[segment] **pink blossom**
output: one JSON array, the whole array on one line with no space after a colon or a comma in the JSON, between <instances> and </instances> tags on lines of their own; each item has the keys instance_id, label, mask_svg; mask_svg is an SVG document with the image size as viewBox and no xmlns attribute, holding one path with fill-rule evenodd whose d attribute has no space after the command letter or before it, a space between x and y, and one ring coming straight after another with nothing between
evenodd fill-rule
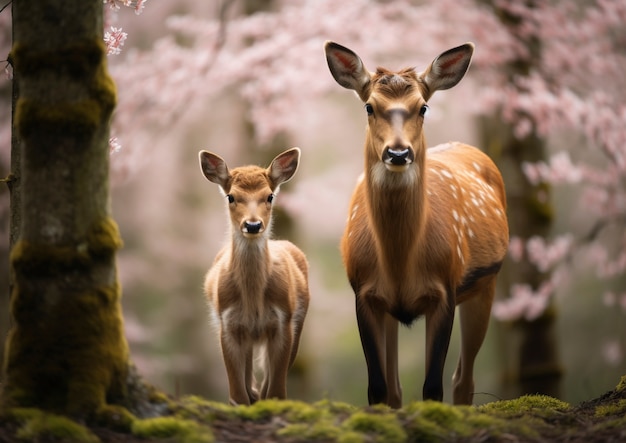
<instances>
[{"instance_id":1,"label":"pink blossom","mask_svg":"<svg viewBox=\"0 0 626 443\"><path fill-rule=\"evenodd\" d=\"M121 49L127 37L127 33L123 32L121 28L116 28L111 25L110 30L106 31L104 35L104 39L107 49L107 55L116 55L121 53Z\"/></svg>"},{"instance_id":2,"label":"pink blossom","mask_svg":"<svg viewBox=\"0 0 626 443\"><path fill-rule=\"evenodd\" d=\"M606 341L602 346L602 354L606 362L613 366L617 366L623 361L624 357L624 351L622 346L619 341L614 339Z\"/></svg>"},{"instance_id":3,"label":"pink blossom","mask_svg":"<svg viewBox=\"0 0 626 443\"><path fill-rule=\"evenodd\" d=\"M522 260L524 253L524 241L520 237L516 236L512 236L510 239L508 253L509 251L509 255L514 262L519 262Z\"/></svg>"},{"instance_id":4,"label":"pink blossom","mask_svg":"<svg viewBox=\"0 0 626 443\"><path fill-rule=\"evenodd\" d=\"M541 182L547 182L556 184L563 183L573 184L574 183L579 183L582 177L582 173L580 168L572 163L571 159L567 151L561 151L551 156L549 162L541 162L533 163L523 162L522 168L529 181L534 184L538 184Z\"/></svg>"},{"instance_id":5,"label":"pink blossom","mask_svg":"<svg viewBox=\"0 0 626 443\"><path fill-rule=\"evenodd\" d=\"M143 10L145 6L146 0L103 0L103 3L109 6L110 10L119 11L121 6L130 7L134 8L136 14L139 15Z\"/></svg>"},{"instance_id":6,"label":"pink blossom","mask_svg":"<svg viewBox=\"0 0 626 443\"><path fill-rule=\"evenodd\" d=\"M493 313L496 318L502 321L510 321L522 318L531 321L539 317L544 311L548 304L549 300L554 288L550 282L545 282L536 292L527 284L514 284L511 288L511 298L495 302L493 308Z\"/></svg>"},{"instance_id":7,"label":"pink blossom","mask_svg":"<svg viewBox=\"0 0 626 443\"><path fill-rule=\"evenodd\" d=\"M625 313L626 311L626 293L622 293L619 299L619 303L621 308Z\"/></svg>"},{"instance_id":8,"label":"pink blossom","mask_svg":"<svg viewBox=\"0 0 626 443\"><path fill-rule=\"evenodd\" d=\"M403 0L392 2L313 0L285 1L278 11L231 18L227 24L227 39L220 21L191 15L171 17L165 21L164 35L148 50L127 52L125 60L111 64L111 71L118 85L120 98L112 126L126 147L112 166L128 168L143 158L140 146L157 146L168 129L197 113L227 90L235 91L247 120L251 123L256 141L262 144L279 134L297 134L317 117L307 110L337 94L337 89L326 69L320 48L327 37L355 48L371 70L378 61L390 67L424 66L432 59L434 47L443 49L467 40L475 41L477 49L469 75L476 80L474 88L457 89L469 95L464 105L470 112L498 116L513 126L515 137L523 138L532 133L547 139L575 133L581 142L558 151L542 162L522 164L525 175L532 184L577 185L580 205L589 221L605 221L607 226L623 223L626 212L626 133L623 123L626 119L626 56L616 49L626 13L624 2L599 1L582 6L556 5L543 1L529 6L519 2L498 1L498 7L521 19L519 27L504 27L491 9L467 0L419 3ZM511 259L521 260L525 247L529 261L548 274L552 286L556 285L553 273L575 265L572 256L589 254L599 277L608 278L626 270L626 260L602 238L590 240L598 246L585 249L585 235L563 234L552 240L531 238L524 247L522 239L512 239L509 252ZM310 189L320 189L316 178L309 178L310 183L298 183L298 192L284 197L286 209L301 214L304 220L317 220L299 198ZM531 56L523 41L530 39L541 41L541 55L528 74L511 78L508 67L511 62L529 60ZM526 306L520 315L535 315L553 293L547 285L538 299L519 295L516 303ZM145 1L106 0L110 7L133 6L140 11ZM336 220L324 219L324 233L337 232ZM601 159L593 164L587 160L590 154ZM543 191L536 196L547 202L548 194ZM601 260L597 250L604 249L605 257ZM338 143L337 150L349 149Z\"/></svg>"},{"instance_id":9,"label":"pink blossom","mask_svg":"<svg viewBox=\"0 0 626 443\"><path fill-rule=\"evenodd\" d=\"M614 292L612 291L606 291L603 296L603 304L607 307L611 307L615 306L617 298Z\"/></svg>"},{"instance_id":10,"label":"pink blossom","mask_svg":"<svg viewBox=\"0 0 626 443\"><path fill-rule=\"evenodd\" d=\"M140 15L144 8L145 8L145 4L147 0L136 0L135 2L134 11L135 9L135 14Z\"/></svg>"},{"instance_id":11,"label":"pink blossom","mask_svg":"<svg viewBox=\"0 0 626 443\"><path fill-rule=\"evenodd\" d=\"M114 154L120 151L121 149L121 145L118 140L117 137L111 137L109 140L109 150L110 154Z\"/></svg>"},{"instance_id":12,"label":"pink blossom","mask_svg":"<svg viewBox=\"0 0 626 443\"><path fill-rule=\"evenodd\" d=\"M570 233L556 237L552 242L548 242L543 238L538 236L534 236L528 240L526 245L529 261L537 266L540 271L545 272L561 261L570 252L573 245L573 237Z\"/></svg>"}]
</instances>

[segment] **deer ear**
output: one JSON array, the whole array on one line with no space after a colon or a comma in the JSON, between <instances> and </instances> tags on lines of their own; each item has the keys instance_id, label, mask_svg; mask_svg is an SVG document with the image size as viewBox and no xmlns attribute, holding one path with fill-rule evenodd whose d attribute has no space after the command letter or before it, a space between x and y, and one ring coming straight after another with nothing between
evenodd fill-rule
<instances>
[{"instance_id":1,"label":"deer ear","mask_svg":"<svg viewBox=\"0 0 626 443\"><path fill-rule=\"evenodd\" d=\"M437 90L443 90L451 88L457 84L464 76L470 64L474 49L474 43L466 43L462 45L448 50L436 57L429 67L419 75L427 85L431 95Z\"/></svg>"},{"instance_id":2,"label":"deer ear","mask_svg":"<svg viewBox=\"0 0 626 443\"><path fill-rule=\"evenodd\" d=\"M355 90L361 99L365 101L369 98L370 88L369 88L371 76L370 72L365 68L362 61L356 53L349 49L331 41L326 41L324 46L327 62L332 75L338 84L345 88Z\"/></svg>"},{"instance_id":3,"label":"deer ear","mask_svg":"<svg viewBox=\"0 0 626 443\"><path fill-rule=\"evenodd\" d=\"M299 148L294 147L276 156L270 165L267 170L272 182L272 188L275 192L281 184L290 180L296 172L298 168L301 152Z\"/></svg>"},{"instance_id":4,"label":"deer ear","mask_svg":"<svg viewBox=\"0 0 626 443\"><path fill-rule=\"evenodd\" d=\"M210 181L217 184L225 189L230 176L228 168L224 160L220 156L204 150L199 152L199 157L200 165L203 175Z\"/></svg>"}]
</instances>

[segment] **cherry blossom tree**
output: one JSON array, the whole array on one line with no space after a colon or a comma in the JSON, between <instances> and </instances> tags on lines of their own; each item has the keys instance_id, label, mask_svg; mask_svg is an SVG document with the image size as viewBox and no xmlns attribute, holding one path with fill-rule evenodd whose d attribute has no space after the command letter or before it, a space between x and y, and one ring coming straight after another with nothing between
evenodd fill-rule
<instances>
[{"instance_id":1,"label":"cherry blossom tree","mask_svg":"<svg viewBox=\"0 0 626 443\"><path fill-rule=\"evenodd\" d=\"M517 16L523 22L518 35L511 35L486 2L444 0L420 5L410 1L376 2L361 0L345 3L305 0L285 3L277 12L210 20L189 15L169 17L166 22L168 33L156 42L150 51L129 51L124 60L112 68L122 95L113 130L126 155L156 136L147 135L141 128L167 127L227 88L235 87L248 104L247 114L260 141L266 141L278 133L294 131L301 123L304 108L334 88L328 76L320 71L320 48L326 38L349 43L370 61L414 64L416 60L426 60L437 50L469 39L478 43L472 72L478 84L467 102L471 111L478 115L494 113L514 127L514 135L520 139L532 132L549 141L574 132L579 137L569 146L561 146L546 160L523 164L523 170L531 184L577 185L586 218L594 220L585 233L564 232L553 237L512 238L511 259L525 257L547 276L536 288L520 280L511 286L511 297L498 303L493 310L496 317L505 320L538 318L580 260L593 267L600 280L620 276L626 267L625 236L607 238L607 233L624 225L625 112L624 104L624 54L619 49L626 38L622 28L626 7L618 1L600 0L593 2L493 2L500 12ZM541 41L542 53L527 75L510 76L510 65L532 57L520 37ZM605 303L624 305L625 294L614 292L605 294Z\"/></svg>"}]
</instances>

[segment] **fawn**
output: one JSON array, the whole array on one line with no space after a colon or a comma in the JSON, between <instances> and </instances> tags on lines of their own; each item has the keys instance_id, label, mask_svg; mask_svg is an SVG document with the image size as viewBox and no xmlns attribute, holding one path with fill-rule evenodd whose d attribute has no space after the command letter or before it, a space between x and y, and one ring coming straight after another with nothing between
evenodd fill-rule
<instances>
[{"instance_id":1,"label":"fawn","mask_svg":"<svg viewBox=\"0 0 626 443\"><path fill-rule=\"evenodd\" d=\"M287 373L296 356L309 301L308 276L308 264L304 253L289 241L270 239L273 202L281 184L291 179L299 166L300 151L297 147L279 154L266 169L256 166L245 166L229 170L224 160L216 154L205 151L199 153L200 166L205 178L218 185L225 196L231 225L229 241L218 254L205 279L204 290L218 324L220 341L229 383L229 396L231 404L250 404L261 398L286 398ZM263 370L264 374L260 392L254 387L254 351L264 346Z\"/></svg>"}]
</instances>

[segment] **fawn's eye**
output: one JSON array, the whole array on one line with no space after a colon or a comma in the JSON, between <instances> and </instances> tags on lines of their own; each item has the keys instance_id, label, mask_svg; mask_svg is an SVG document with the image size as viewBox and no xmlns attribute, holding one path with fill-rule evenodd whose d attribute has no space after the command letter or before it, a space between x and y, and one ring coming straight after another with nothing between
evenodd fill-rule
<instances>
[{"instance_id":1,"label":"fawn's eye","mask_svg":"<svg viewBox=\"0 0 626 443\"><path fill-rule=\"evenodd\" d=\"M228 194L227 193L226 198L227 198L229 203L231 203L231 204L235 202L235 200L233 196L234 195Z\"/></svg>"},{"instance_id":2,"label":"fawn's eye","mask_svg":"<svg viewBox=\"0 0 626 443\"><path fill-rule=\"evenodd\" d=\"M371 104L367 103L365 106L365 110L366 110L368 116L372 116L374 112L374 110Z\"/></svg>"},{"instance_id":3,"label":"fawn's eye","mask_svg":"<svg viewBox=\"0 0 626 443\"><path fill-rule=\"evenodd\" d=\"M424 104L420 109L419 114L421 117L425 117L428 113L430 108L429 107L428 105Z\"/></svg>"},{"instance_id":4,"label":"fawn's eye","mask_svg":"<svg viewBox=\"0 0 626 443\"><path fill-rule=\"evenodd\" d=\"M267 201L268 203L272 203L275 196L273 193L271 194L269 194L268 198L267 196Z\"/></svg>"}]
</instances>

